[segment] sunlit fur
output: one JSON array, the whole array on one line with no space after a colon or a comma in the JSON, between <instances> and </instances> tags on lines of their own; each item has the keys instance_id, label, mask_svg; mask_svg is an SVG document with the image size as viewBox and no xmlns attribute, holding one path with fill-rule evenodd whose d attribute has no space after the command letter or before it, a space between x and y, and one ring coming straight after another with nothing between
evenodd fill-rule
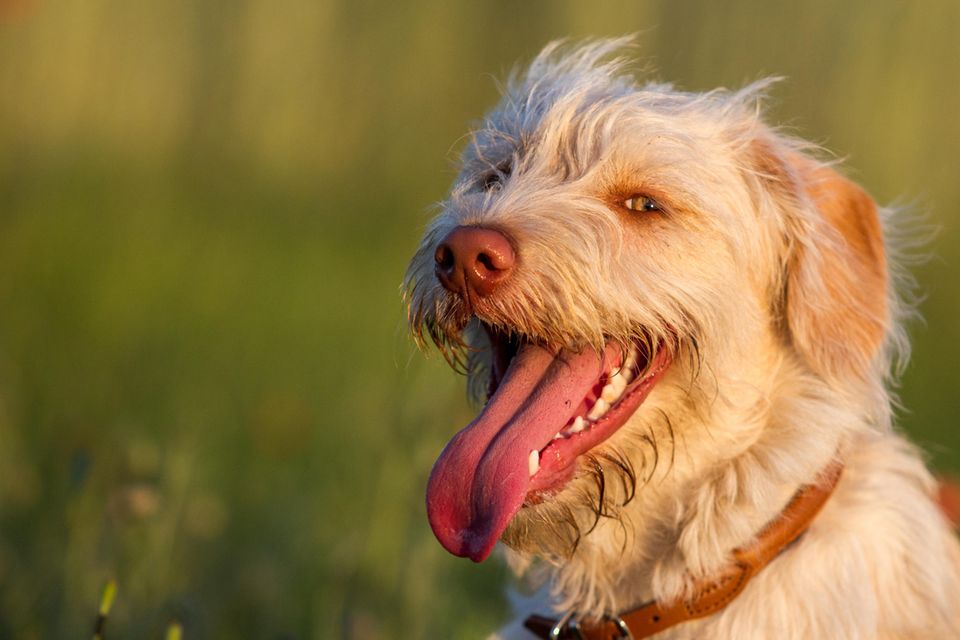
<instances>
[{"instance_id":1,"label":"sunlit fur","mask_svg":"<svg viewBox=\"0 0 960 640\"><path fill-rule=\"evenodd\" d=\"M549 45L526 70L508 79L502 100L469 137L458 177L410 264L405 283L411 327L422 342L434 341L451 361L468 369L474 397L484 401L491 363L479 321L555 347L599 349L605 342L642 340L675 351L675 362L634 416L613 437L581 458L577 477L555 499L521 509L503 536L509 562L540 590L519 614L574 611L593 616L681 596L695 578L712 574L782 508L793 493L839 455L847 466L837 490L805 536L760 573L737 600L715 616L677 626L657 638L960 638L960 550L932 499L934 484L919 455L892 427L890 373L907 355L902 323L908 311L894 292L904 281L875 219L891 217L806 145L765 124L761 118L762 81L737 92L683 93L663 84L638 85L615 54L629 43L611 39L573 47ZM498 228L514 242L518 261L510 280L492 296L466 304L440 287L433 274L436 245L457 224ZM663 211L636 213L618 205L636 193L655 198ZM517 623L501 631L501 637L527 637Z\"/></svg>"}]
</instances>

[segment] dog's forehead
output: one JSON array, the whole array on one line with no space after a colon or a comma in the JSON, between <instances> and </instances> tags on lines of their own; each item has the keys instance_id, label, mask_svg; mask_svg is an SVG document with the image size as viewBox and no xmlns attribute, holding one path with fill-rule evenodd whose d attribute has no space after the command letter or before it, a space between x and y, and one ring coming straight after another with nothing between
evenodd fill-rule
<instances>
[{"instance_id":1,"label":"dog's forehead","mask_svg":"<svg viewBox=\"0 0 960 640\"><path fill-rule=\"evenodd\" d=\"M657 149L681 146L690 150L723 152L736 146L730 144L736 133L750 127L756 120L755 112L740 108L739 97L724 93L703 94L682 92L664 84L633 85L616 78L604 86L591 85L589 90L579 90L571 79L563 83L564 91L535 86L526 93L515 91L507 94L470 135L461 158L460 179L474 180L479 173L537 167L541 170L555 168L569 174L572 161L583 167L606 161L630 161ZM561 167L555 160L564 160Z\"/></svg>"},{"instance_id":2,"label":"dog's forehead","mask_svg":"<svg viewBox=\"0 0 960 640\"><path fill-rule=\"evenodd\" d=\"M536 85L528 90L516 89L505 94L500 101L485 117L479 127L475 128L465 149L463 159L465 164L476 162L484 163L497 156L520 154L534 150L550 132L564 132L568 138L578 135L583 128L613 117L616 110L627 110L628 98L635 91L619 84L603 88L592 87L586 91L577 89L576 84L569 81L564 92Z\"/></svg>"}]
</instances>

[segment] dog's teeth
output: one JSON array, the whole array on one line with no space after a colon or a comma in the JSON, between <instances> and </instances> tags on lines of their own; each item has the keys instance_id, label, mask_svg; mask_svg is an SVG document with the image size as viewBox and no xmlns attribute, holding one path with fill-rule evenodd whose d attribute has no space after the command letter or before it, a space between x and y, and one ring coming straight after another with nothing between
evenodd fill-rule
<instances>
[{"instance_id":1,"label":"dog's teeth","mask_svg":"<svg viewBox=\"0 0 960 640\"><path fill-rule=\"evenodd\" d=\"M578 433L584 430L587 426L587 421L581 416L577 416L572 424L569 428L570 433Z\"/></svg>"},{"instance_id":2,"label":"dog's teeth","mask_svg":"<svg viewBox=\"0 0 960 640\"><path fill-rule=\"evenodd\" d=\"M629 352L622 366L622 370L625 375L628 371L631 378L634 375L638 360L638 350L634 347Z\"/></svg>"},{"instance_id":3,"label":"dog's teeth","mask_svg":"<svg viewBox=\"0 0 960 640\"><path fill-rule=\"evenodd\" d=\"M562 432L558 432L554 435L553 440L563 439L565 437Z\"/></svg>"},{"instance_id":4,"label":"dog's teeth","mask_svg":"<svg viewBox=\"0 0 960 640\"><path fill-rule=\"evenodd\" d=\"M609 408L609 404L601 398L599 398L591 409L587 417L594 422L604 415Z\"/></svg>"},{"instance_id":5,"label":"dog's teeth","mask_svg":"<svg viewBox=\"0 0 960 640\"><path fill-rule=\"evenodd\" d=\"M617 375L611 378L610 383L614 385L618 391L618 395L622 394L623 390L625 389L628 384L628 380L623 374Z\"/></svg>"},{"instance_id":6,"label":"dog's teeth","mask_svg":"<svg viewBox=\"0 0 960 640\"><path fill-rule=\"evenodd\" d=\"M616 400L619 394L616 393L616 390L612 384L608 383L603 388L601 392L601 397L605 402L611 403Z\"/></svg>"},{"instance_id":7,"label":"dog's teeth","mask_svg":"<svg viewBox=\"0 0 960 640\"><path fill-rule=\"evenodd\" d=\"M626 372L622 369L619 369L611 375L607 383L614 385L622 394L622 390L625 389L629 382Z\"/></svg>"},{"instance_id":8,"label":"dog's teeth","mask_svg":"<svg viewBox=\"0 0 960 640\"><path fill-rule=\"evenodd\" d=\"M615 376L610 378L609 382L603 387L601 394L601 398L609 404L611 405L619 399L626 386L626 384L621 376Z\"/></svg>"},{"instance_id":9,"label":"dog's teeth","mask_svg":"<svg viewBox=\"0 0 960 640\"><path fill-rule=\"evenodd\" d=\"M539 450L531 450L528 460L528 464L529 476L536 474L539 469Z\"/></svg>"}]
</instances>

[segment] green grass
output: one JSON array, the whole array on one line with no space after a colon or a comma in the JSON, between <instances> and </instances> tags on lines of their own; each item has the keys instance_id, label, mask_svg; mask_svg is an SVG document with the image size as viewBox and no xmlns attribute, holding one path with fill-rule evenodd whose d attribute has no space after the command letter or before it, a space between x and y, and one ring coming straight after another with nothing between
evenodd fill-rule
<instances>
[{"instance_id":1,"label":"green grass","mask_svg":"<svg viewBox=\"0 0 960 640\"><path fill-rule=\"evenodd\" d=\"M614 3L600 7L573 2L488 3L204 2L107 2L95 4L41 3L19 16L0 8L0 638L76 637L89 631L104 583L115 577L119 586L105 637L161 638L176 618L185 638L472 638L505 617L504 568L454 559L437 545L426 523L422 495L429 467L447 438L470 419L459 377L415 352L404 331L398 284L429 211L452 176L448 163L466 126L497 98L491 78L554 37L642 31L638 54L658 67L657 75L691 89L738 85L768 73L789 76L774 92L771 117L849 157L855 176L882 200L917 199L942 231L930 249L937 256L919 270L927 324L914 326L915 358L905 378L903 426L924 443L941 469L960 470L955 364L960 359L956 155L960 96L955 3L811 2L787 8L759 2Z\"/></svg>"}]
</instances>

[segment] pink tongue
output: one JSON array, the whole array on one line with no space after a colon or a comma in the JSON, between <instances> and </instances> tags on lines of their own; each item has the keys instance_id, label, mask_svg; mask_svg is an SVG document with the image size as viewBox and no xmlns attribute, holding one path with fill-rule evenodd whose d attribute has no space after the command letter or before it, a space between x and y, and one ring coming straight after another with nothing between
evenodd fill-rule
<instances>
[{"instance_id":1,"label":"pink tongue","mask_svg":"<svg viewBox=\"0 0 960 640\"><path fill-rule=\"evenodd\" d=\"M432 529L443 546L452 553L479 562L487 557L510 520L522 505L530 484L528 462L530 451L543 449L570 419L582 400L596 383L605 369L609 369L620 351L608 344L602 359L590 349L576 355L566 351L555 354L535 345L525 345L515 356L497 390L480 415L449 442L433 467L427 490L427 512Z\"/></svg>"}]
</instances>

